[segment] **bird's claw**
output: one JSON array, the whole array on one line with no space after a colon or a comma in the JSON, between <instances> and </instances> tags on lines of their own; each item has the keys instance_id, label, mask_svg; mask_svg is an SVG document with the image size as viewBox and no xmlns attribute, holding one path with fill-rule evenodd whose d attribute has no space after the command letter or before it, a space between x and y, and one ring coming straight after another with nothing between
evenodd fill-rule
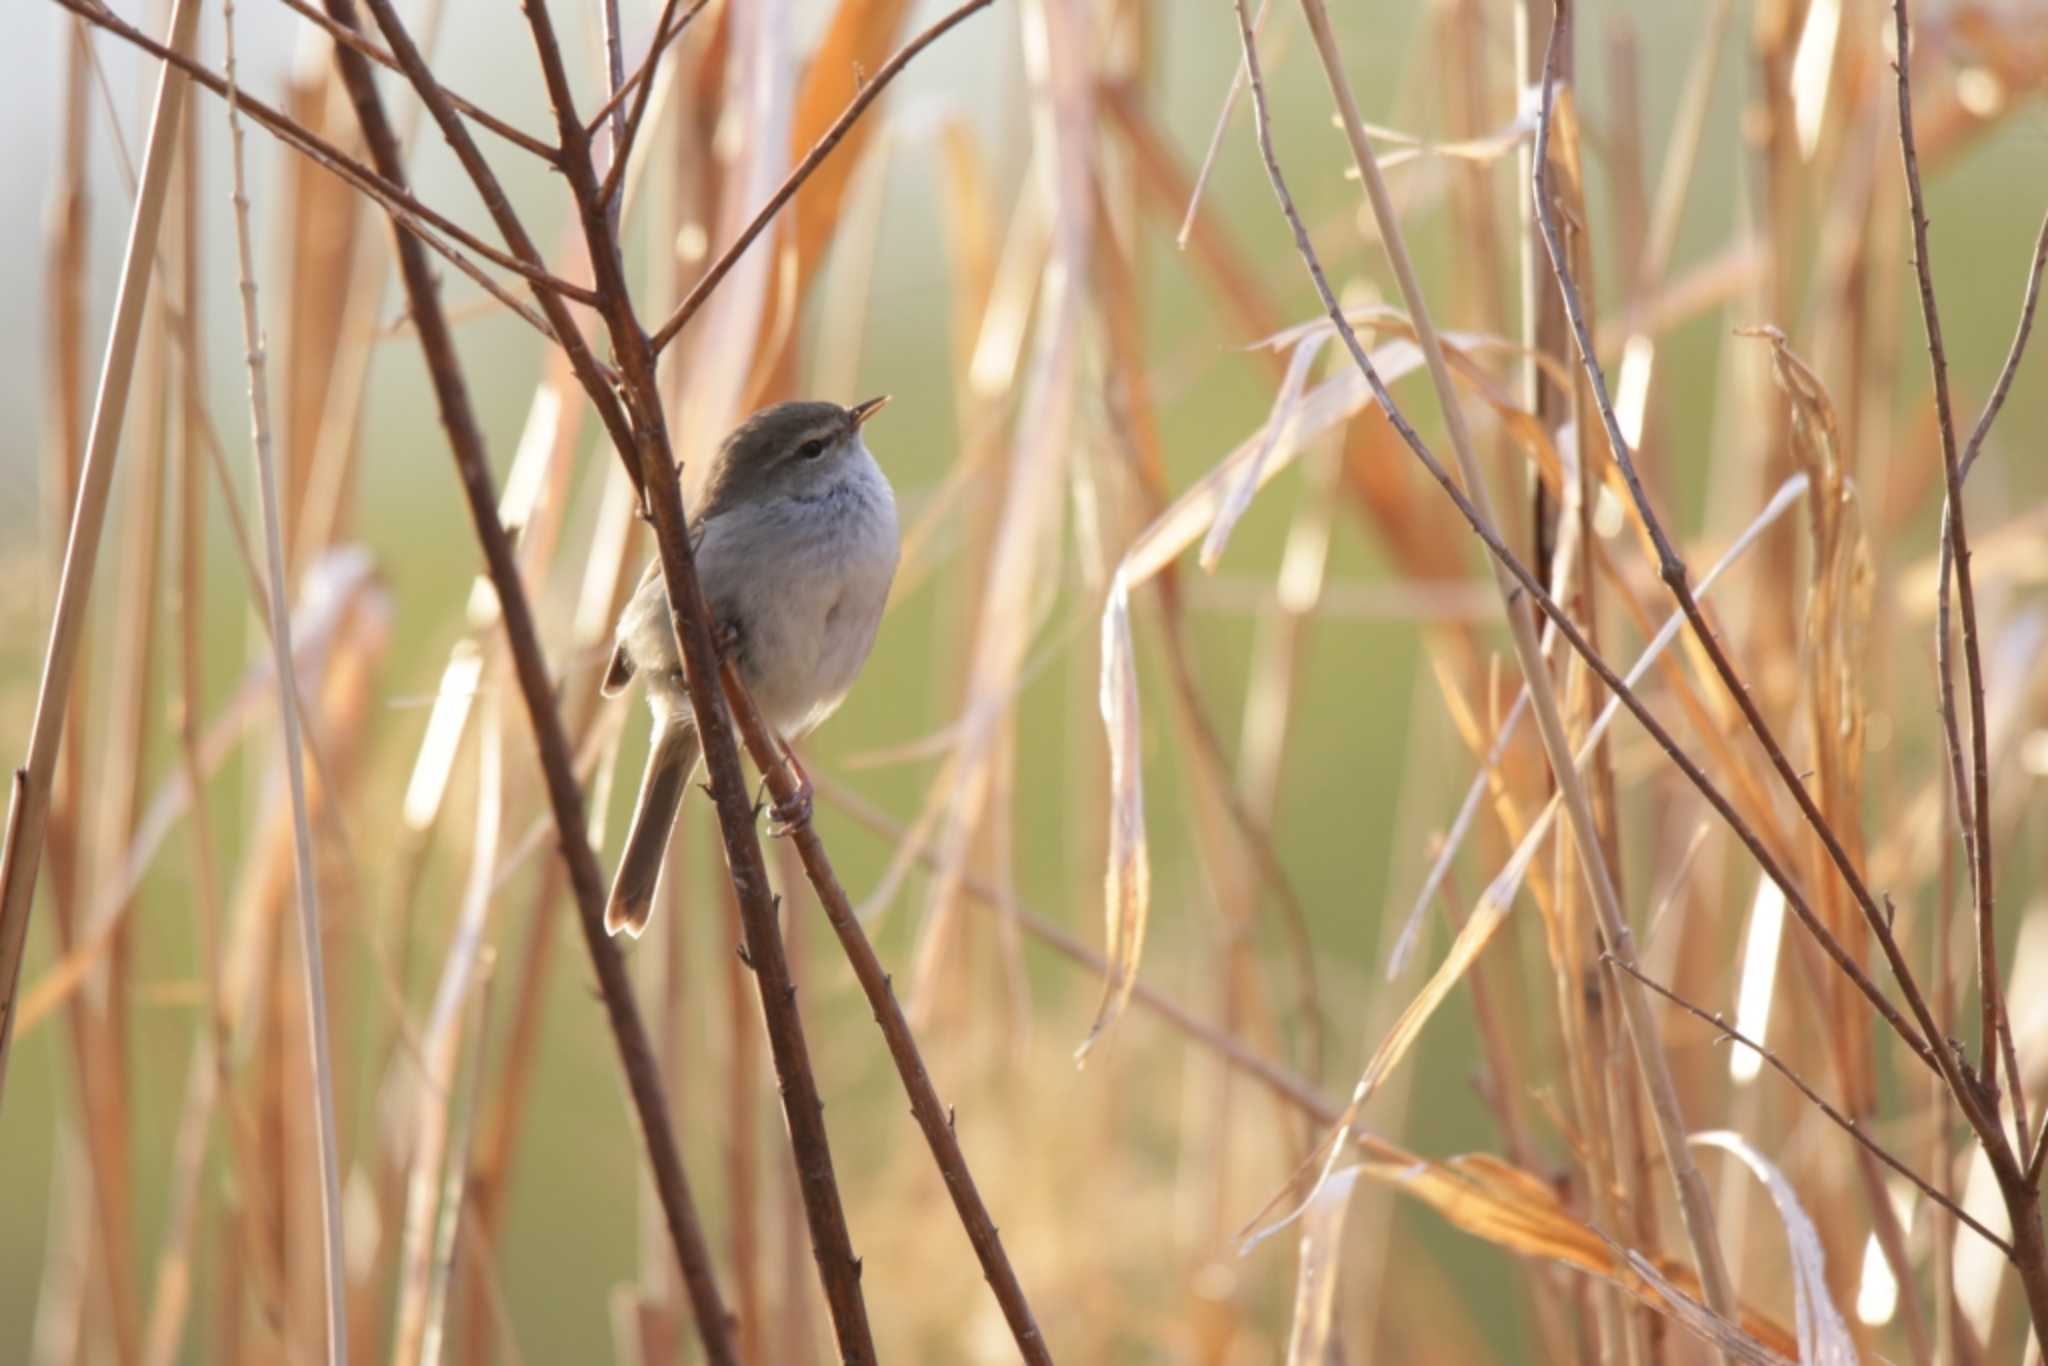
<instances>
[{"instance_id":1,"label":"bird's claw","mask_svg":"<svg viewBox=\"0 0 2048 1366\"><path fill-rule=\"evenodd\" d=\"M787 838L809 824L814 810L814 789L807 776L801 776L799 785L787 800L777 799L768 808L770 819L768 834L774 838Z\"/></svg>"},{"instance_id":2,"label":"bird's claw","mask_svg":"<svg viewBox=\"0 0 2048 1366\"><path fill-rule=\"evenodd\" d=\"M712 634L714 647L721 662L736 659L742 641L742 629L739 622L733 619L727 619L715 623Z\"/></svg>"}]
</instances>

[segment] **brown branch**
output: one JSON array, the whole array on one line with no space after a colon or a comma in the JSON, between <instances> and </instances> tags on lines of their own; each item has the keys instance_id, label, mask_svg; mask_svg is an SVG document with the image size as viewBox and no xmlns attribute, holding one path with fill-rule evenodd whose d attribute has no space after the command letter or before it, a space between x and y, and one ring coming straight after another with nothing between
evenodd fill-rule
<instances>
[{"instance_id":1,"label":"brown branch","mask_svg":"<svg viewBox=\"0 0 2048 1366\"><path fill-rule=\"evenodd\" d=\"M1620 969L1669 1002L1714 1027L1723 1038L1750 1048L1806 1097L1830 1120L1864 1148L1987 1241L2010 1257L2012 1245L1976 1219L1944 1192L1919 1175L1872 1138L1859 1121L1842 1113L1764 1044L1745 1035L1717 1012L1711 1013L1643 973L1637 966L1620 962L1611 955L1603 954L1603 961Z\"/></svg>"},{"instance_id":2,"label":"brown branch","mask_svg":"<svg viewBox=\"0 0 2048 1366\"><path fill-rule=\"evenodd\" d=\"M704 274L652 338L652 348L657 354L681 331L747 249L839 143L878 95L922 50L972 14L988 6L993 0L967 0L909 41L875 72L838 118L791 172L739 236Z\"/></svg>"},{"instance_id":3,"label":"brown branch","mask_svg":"<svg viewBox=\"0 0 2048 1366\"><path fill-rule=\"evenodd\" d=\"M624 79L624 64L618 0L599 0L600 35L604 51L604 62L612 131L611 149L614 162L621 163L625 130L623 117L614 98L622 88ZM619 223L619 205L615 190L605 194L602 199L611 237L617 238ZM590 121L593 129L604 121L601 117ZM662 19L666 19L668 11L664 9Z\"/></svg>"},{"instance_id":4,"label":"brown branch","mask_svg":"<svg viewBox=\"0 0 2048 1366\"><path fill-rule=\"evenodd\" d=\"M1910 35L1906 0L1893 0L1897 55L1895 62L1900 147L1909 201L1917 285L1926 333L1942 453L1945 488L1944 541L1951 547L1960 612L1971 721L1973 782L1969 803L1957 802L1967 856L1971 859L1978 935L1978 966L1982 1032L1978 1072L1995 1096L1998 1042L2003 1004L1997 969L1989 798L1988 742L1979 633L1962 492L1962 478L1944 343L1929 259L1928 226L1913 129L1910 72ZM1944 591L1935 644L1945 735L1952 749L1959 749L1947 620L1947 595ZM2022 1146L2027 1139L2022 1105L2014 1105ZM2008 1078L2016 1088L2021 1082L2016 1066Z\"/></svg>"},{"instance_id":5,"label":"brown branch","mask_svg":"<svg viewBox=\"0 0 2048 1366\"><path fill-rule=\"evenodd\" d=\"M633 310L623 263L592 160L589 135L577 118L561 50L544 0L523 0L563 147L563 169L578 211L613 348L621 368L621 394L634 413L636 440L617 449L641 491L643 509L654 523L660 561L727 858L728 871L745 931L747 960L756 978L817 1265L843 1362L861 1366L877 1359L860 1285L861 1263L853 1250L779 922L732 727L720 699L709 612L698 581L676 465L672 457L656 371L656 353ZM370 0L385 9L390 0Z\"/></svg>"},{"instance_id":6,"label":"brown branch","mask_svg":"<svg viewBox=\"0 0 2048 1366\"><path fill-rule=\"evenodd\" d=\"M553 275L536 262L524 262L489 245L283 113L241 90L236 97L239 109L285 143L367 195L475 281L550 336L553 332L469 261L433 235L440 232L501 267L579 303L595 304L595 296L588 290ZM90 0L51 0L56 4L180 71L213 94L225 98L227 85L221 75L185 54L178 54Z\"/></svg>"},{"instance_id":7,"label":"brown branch","mask_svg":"<svg viewBox=\"0 0 2048 1366\"><path fill-rule=\"evenodd\" d=\"M1049 1366L1052 1358L959 1145L952 1110L941 1103L920 1054L910 1026L894 994L892 983L862 928L807 813L788 829L806 872L880 1026L910 1103L963 1225L1024 1360ZM803 800L800 786L729 660L721 666L722 689L747 747L779 806L791 807Z\"/></svg>"},{"instance_id":8,"label":"brown branch","mask_svg":"<svg viewBox=\"0 0 2048 1366\"><path fill-rule=\"evenodd\" d=\"M509 537L498 515L496 489L449 325L424 254L413 234L395 233L402 279L463 490L501 610L514 670L535 734L536 748L583 932L643 1137L650 1169L708 1359L720 1366L737 1362L730 1325L713 1280L709 1250L679 1157L657 1062L635 1003L625 966L603 926L604 882L588 840L582 795L574 773L572 753L557 709L554 685ZM402 153L365 57L338 45L335 59L374 159L387 177L403 182ZM326 0L336 21L354 27L352 0Z\"/></svg>"}]
</instances>

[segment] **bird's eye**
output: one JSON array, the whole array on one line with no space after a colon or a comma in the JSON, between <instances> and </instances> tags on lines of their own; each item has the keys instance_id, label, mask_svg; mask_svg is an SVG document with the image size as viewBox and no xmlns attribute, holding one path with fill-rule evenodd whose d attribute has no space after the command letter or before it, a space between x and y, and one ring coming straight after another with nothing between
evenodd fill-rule
<instances>
[{"instance_id":1,"label":"bird's eye","mask_svg":"<svg viewBox=\"0 0 2048 1366\"><path fill-rule=\"evenodd\" d=\"M803 443L798 449L798 455L802 458L807 460L816 459L824 453L828 443L824 438L813 438Z\"/></svg>"}]
</instances>

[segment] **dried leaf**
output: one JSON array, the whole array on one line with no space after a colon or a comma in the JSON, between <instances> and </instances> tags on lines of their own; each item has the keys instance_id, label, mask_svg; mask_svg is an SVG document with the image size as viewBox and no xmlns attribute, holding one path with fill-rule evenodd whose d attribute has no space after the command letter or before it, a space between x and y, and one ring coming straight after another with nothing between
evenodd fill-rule
<instances>
[{"instance_id":1,"label":"dried leaf","mask_svg":"<svg viewBox=\"0 0 2048 1366\"><path fill-rule=\"evenodd\" d=\"M1739 1134L1729 1131L1713 1131L1691 1135L1692 1145L1719 1148L1738 1158L1767 1187L1786 1231L1791 1257L1799 1360L1806 1366L1852 1366L1859 1360L1846 1323L1832 1301L1827 1288L1824 1252L1820 1236L1783 1173Z\"/></svg>"}]
</instances>

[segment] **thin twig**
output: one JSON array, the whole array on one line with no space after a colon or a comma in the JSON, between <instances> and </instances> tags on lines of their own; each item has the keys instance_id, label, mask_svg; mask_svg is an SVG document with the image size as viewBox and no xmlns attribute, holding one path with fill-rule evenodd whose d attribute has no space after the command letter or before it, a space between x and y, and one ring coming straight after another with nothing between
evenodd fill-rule
<instances>
[{"instance_id":1,"label":"thin twig","mask_svg":"<svg viewBox=\"0 0 2048 1366\"><path fill-rule=\"evenodd\" d=\"M807 815L789 830L806 872L879 1024L917 1121L1024 1361L1050 1366L1052 1358L988 1210L982 1200L955 1133L953 1112L941 1103L890 981L863 929ZM798 800L799 784L729 660L720 668L724 693L752 756L778 804Z\"/></svg>"},{"instance_id":2,"label":"thin twig","mask_svg":"<svg viewBox=\"0 0 2048 1366\"><path fill-rule=\"evenodd\" d=\"M85 628L90 594L137 351L188 84L183 69L170 64L160 74L147 148L71 523L26 758L14 772L4 844L0 844L0 1096L4 1088L29 916L46 836L54 772ZM171 16L167 51L182 55L193 47L199 0L179 0Z\"/></svg>"},{"instance_id":3,"label":"thin twig","mask_svg":"<svg viewBox=\"0 0 2048 1366\"><path fill-rule=\"evenodd\" d=\"M839 143L878 95L922 50L972 14L987 7L993 0L966 0L900 48L858 92L838 118L790 173L737 238L705 273L651 339L656 354L668 345L701 307L718 284L775 216Z\"/></svg>"},{"instance_id":4,"label":"thin twig","mask_svg":"<svg viewBox=\"0 0 2048 1366\"><path fill-rule=\"evenodd\" d=\"M2010 1257L2012 1245L1976 1219L1944 1192L1919 1175L1872 1138L1864 1126L1835 1107L1763 1043L1748 1036L1716 1012L1711 1013L1645 974L1636 966L1603 954L1603 960L1617 967L1672 1004L1716 1028L1724 1038L1750 1048L1805 1096L1822 1114L1880 1160L1979 1235Z\"/></svg>"},{"instance_id":5,"label":"thin twig","mask_svg":"<svg viewBox=\"0 0 2048 1366\"><path fill-rule=\"evenodd\" d=\"M710 1L696 0L680 25L671 30L667 25L673 17L676 0L668 0L656 27L656 35L641 63L585 123L587 132L593 137L602 123L622 101L652 79L656 65L667 47L680 37L691 21ZM628 116L629 133L637 118ZM636 102L644 110L646 101Z\"/></svg>"},{"instance_id":6,"label":"thin twig","mask_svg":"<svg viewBox=\"0 0 2048 1366\"><path fill-rule=\"evenodd\" d=\"M615 98L623 87L624 64L618 0L599 0L598 8L611 122L611 151L615 165L623 160L625 127L622 113ZM619 223L617 190L614 186L602 199L612 238L616 241ZM595 129L603 120L593 119L590 126ZM666 8L661 19L668 18Z\"/></svg>"},{"instance_id":7,"label":"thin twig","mask_svg":"<svg viewBox=\"0 0 2048 1366\"><path fill-rule=\"evenodd\" d=\"M669 27L679 0L666 0L649 53L632 77L614 92L588 126L593 132L606 113L613 111L628 93L637 92L632 109L625 121L623 133L615 138L613 156L602 186L603 199L616 221L624 179L634 146L653 94L655 67L668 46L685 31L710 0L697 0L671 31Z\"/></svg>"},{"instance_id":8,"label":"thin twig","mask_svg":"<svg viewBox=\"0 0 2048 1366\"><path fill-rule=\"evenodd\" d=\"M327 1361L333 1366L347 1362L347 1295L333 1066L328 1022L321 917L305 779L297 685L284 583L287 574L277 476L271 440L267 388L266 345L259 318L244 164L244 135L239 113L233 0L223 0L226 107L231 149L232 193L252 434L269 587L267 609L292 819L304 993L316 1120L315 1141L321 1180L319 1207L323 1247Z\"/></svg>"},{"instance_id":9,"label":"thin twig","mask_svg":"<svg viewBox=\"0 0 2048 1366\"><path fill-rule=\"evenodd\" d=\"M1431 376L1475 515L1493 526L1486 485L1443 354L1405 248L1400 224L1363 126L1322 0L1301 1L1379 229ZM1589 795L1575 763L1531 613L1508 570L1496 562L1494 572L1508 617L1516 655L1531 694L1539 735L1568 814L1579 857L1608 951L1629 962L1634 958L1633 936L1621 906ZM1680 1210L1707 1302L1719 1314L1732 1317L1738 1309L1704 1180L1691 1158L1683 1112L1642 991L1624 987L1618 993L1639 1070L1676 1188ZM1242 0L1235 0L1241 38L1253 87L1260 145L1270 177L1294 228L1297 245L1331 317L1391 420L1394 408L1319 266L1307 235L1286 194L1274 152L1254 40Z\"/></svg>"},{"instance_id":10,"label":"thin twig","mask_svg":"<svg viewBox=\"0 0 2048 1366\"><path fill-rule=\"evenodd\" d=\"M2045 263L2048 263L2048 215L2044 215L2032 256L2016 330L2006 358L1985 407L1962 450L1959 477L1966 480L1992 425L2003 407L2026 349L2037 309Z\"/></svg>"},{"instance_id":11,"label":"thin twig","mask_svg":"<svg viewBox=\"0 0 2048 1366\"><path fill-rule=\"evenodd\" d=\"M1962 494L1962 478L1943 337L1931 271L1927 221L1913 129L1910 72L1910 33L1906 0L1893 0L1900 149L1909 200L1916 276L1927 340L1942 453L1945 491L1944 539L1951 547L1960 612L1971 723L1972 794L1968 805L1959 802L1959 815L1964 819L1966 854L1971 858L1978 940L1978 966L1981 1018L1979 1076L1994 1086L2003 1001L1997 966L1989 802L1989 763L1979 631ZM1941 686L1945 732L1952 746L1957 742L1949 633L1943 628L1936 635L1937 668ZM2027 1141L2022 1106L2014 1106L2022 1146ZM2021 1082L2016 1066L2008 1078L2016 1088Z\"/></svg>"}]
</instances>

